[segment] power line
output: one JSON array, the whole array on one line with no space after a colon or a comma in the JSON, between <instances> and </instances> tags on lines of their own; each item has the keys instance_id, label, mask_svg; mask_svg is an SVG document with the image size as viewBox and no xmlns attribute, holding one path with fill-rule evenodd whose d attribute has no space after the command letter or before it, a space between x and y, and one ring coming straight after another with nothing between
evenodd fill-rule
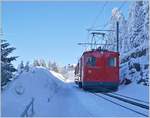
<instances>
[{"instance_id":1,"label":"power line","mask_svg":"<svg viewBox=\"0 0 150 118\"><path fill-rule=\"evenodd\" d=\"M99 18L99 16L103 13L104 9L108 2L109 1L106 1L101 8L98 14L95 18L95 19L90 29L92 29L96 23L98 18Z\"/></svg>"},{"instance_id":2,"label":"power line","mask_svg":"<svg viewBox=\"0 0 150 118\"><path fill-rule=\"evenodd\" d=\"M108 3L108 1L106 1L101 8L94 20L92 26L88 29L92 29L96 23L98 18L99 18L99 16L103 13L104 9ZM88 44L89 42L89 37L90 33L89 35L89 30L87 30L88 35L87 33ZM84 48L87 49L87 47Z\"/></svg>"},{"instance_id":3,"label":"power line","mask_svg":"<svg viewBox=\"0 0 150 118\"><path fill-rule=\"evenodd\" d=\"M101 8L102 8L99 13L96 17L93 23L92 27L87 30L89 34L89 31L93 29L93 28L97 28L95 27L94 26L98 18L102 13L103 12L105 7L108 3L108 2L109 1L105 2ZM112 15L109 20L108 20L106 24L103 25L102 29L104 29L109 23L112 17ZM123 8L126 2L125 0L119 7L118 10L121 10L122 8L122 6ZM117 12L115 12L114 14L115 16ZM89 38L89 35L88 36Z\"/></svg>"},{"instance_id":4,"label":"power line","mask_svg":"<svg viewBox=\"0 0 150 118\"><path fill-rule=\"evenodd\" d=\"M123 6L125 5L126 1L124 1L120 6L118 10L120 11ZM104 24L103 28L105 28L109 23L112 17L112 15L109 20L108 20L106 24ZM116 11L114 15L116 15L117 12Z\"/></svg>"},{"instance_id":5,"label":"power line","mask_svg":"<svg viewBox=\"0 0 150 118\"><path fill-rule=\"evenodd\" d=\"M125 1L119 6L118 10L121 10L123 8L127 1ZM107 22L103 25L102 29L106 27L109 23L112 17L112 15ZM92 28L97 28L102 26L99 25L95 27ZM117 12L116 11L114 15L116 15Z\"/></svg>"}]
</instances>

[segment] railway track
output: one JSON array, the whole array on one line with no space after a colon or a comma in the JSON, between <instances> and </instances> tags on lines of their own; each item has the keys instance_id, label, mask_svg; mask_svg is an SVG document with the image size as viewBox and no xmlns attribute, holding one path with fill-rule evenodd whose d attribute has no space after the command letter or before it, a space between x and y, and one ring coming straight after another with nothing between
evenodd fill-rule
<instances>
[{"instance_id":1,"label":"railway track","mask_svg":"<svg viewBox=\"0 0 150 118\"><path fill-rule=\"evenodd\" d=\"M114 95L115 95L126 98L132 100L142 103L146 104L150 104L148 103L150 102L142 100L135 98L127 96L121 94L115 93L111 93Z\"/></svg>"},{"instance_id":2,"label":"railway track","mask_svg":"<svg viewBox=\"0 0 150 118\"><path fill-rule=\"evenodd\" d=\"M111 89L107 89L102 87L100 87L104 90L108 91L108 93L104 92L99 93L95 93L97 92L92 90L90 91L87 90L87 92L93 94L98 97L110 102L116 105L129 110L135 113L141 115L139 116L149 117L149 103L148 101L140 100L140 99L127 96L117 93L114 93Z\"/></svg>"},{"instance_id":3,"label":"railway track","mask_svg":"<svg viewBox=\"0 0 150 118\"><path fill-rule=\"evenodd\" d=\"M136 106L139 107L146 109L149 109L149 106L145 104L143 104L134 100L127 99L126 97L121 97L117 95L106 93L101 93L107 96L109 96L117 99L121 101L124 101L125 102Z\"/></svg>"},{"instance_id":4,"label":"railway track","mask_svg":"<svg viewBox=\"0 0 150 118\"><path fill-rule=\"evenodd\" d=\"M149 107L148 102L147 102L133 98L126 96L117 94L109 93L95 93L91 92L89 93L93 94L98 97L106 100L107 101L108 101L114 104L129 110L138 114L142 116L148 117L149 115L148 116ZM145 102L144 104L141 102Z\"/></svg>"}]
</instances>

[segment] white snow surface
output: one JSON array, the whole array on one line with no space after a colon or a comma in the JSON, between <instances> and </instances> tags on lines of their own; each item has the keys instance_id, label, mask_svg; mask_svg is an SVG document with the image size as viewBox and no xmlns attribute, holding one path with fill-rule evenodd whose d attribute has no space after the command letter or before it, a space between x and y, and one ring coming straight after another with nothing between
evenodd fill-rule
<instances>
[{"instance_id":1,"label":"white snow surface","mask_svg":"<svg viewBox=\"0 0 150 118\"><path fill-rule=\"evenodd\" d=\"M70 78L66 81L62 75L58 73L51 71L46 70L48 69L43 68L39 67L41 68L34 68L29 71L31 72L24 72L15 80L11 83L9 85L2 93L2 116L7 116L5 117L14 116L20 116L21 114L24 110L26 106L31 100L32 96L35 100L34 105L34 116L39 117L75 117L96 117L94 116L101 117L127 117L125 116L132 117L136 117L141 116L141 115L129 110L114 104L102 98L100 98L91 93L78 88L76 84L72 82L74 78L73 77L73 71L69 71ZM146 101L148 101L148 87L146 86L140 85L133 83L132 84L126 85L122 85L116 93L140 99ZM143 113L148 115L148 111L141 110ZM118 102L119 103L125 104L126 106L131 107L131 105L126 105L126 103ZM115 101L117 100L113 99L111 100ZM16 93L17 90L19 94Z\"/></svg>"},{"instance_id":2,"label":"white snow surface","mask_svg":"<svg viewBox=\"0 0 150 118\"><path fill-rule=\"evenodd\" d=\"M67 77L66 82L70 83L68 82L74 82L74 70L70 70L72 71L68 71L66 75Z\"/></svg>"},{"instance_id":3,"label":"white snow surface","mask_svg":"<svg viewBox=\"0 0 150 118\"><path fill-rule=\"evenodd\" d=\"M43 108L39 105L43 105L43 103L47 102L49 98L50 100L54 94L55 93L56 93L58 89L63 83L63 82L58 79L51 73L47 70L43 68L39 67L41 68L34 68L29 72L24 72L15 80L9 84L8 88L6 88L2 93L2 97L1 95L2 101L2 116L20 116L23 111L28 103L30 102L32 98L35 98L35 104L39 104L38 108ZM16 88L18 92L22 92L21 94L17 94L16 90Z\"/></svg>"},{"instance_id":4,"label":"white snow surface","mask_svg":"<svg viewBox=\"0 0 150 118\"><path fill-rule=\"evenodd\" d=\"M127 85L122 85L119 87L119 91L117 91L117 93L128 96L129 97L135 98L148 102L149 100L149 87L147 86L142 85L134 83L133 81L131 84Z\"/></svg>"}]
</instances>

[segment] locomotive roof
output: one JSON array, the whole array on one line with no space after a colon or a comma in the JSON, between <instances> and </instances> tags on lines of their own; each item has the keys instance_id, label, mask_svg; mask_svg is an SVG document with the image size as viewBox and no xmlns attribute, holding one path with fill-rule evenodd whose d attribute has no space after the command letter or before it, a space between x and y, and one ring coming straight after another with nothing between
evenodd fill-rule
<instances>
[{"instance_id":1,"label":"locomotive roof","mask_svg":"<svg viewBox=\"0 0 150 118\"><path fill-rule=\"evenodd\" d=\"M99 50L98 49L94 50L86 51L82 54L84 55L85 54L96 52L102 52L113 53L116 54L114 53L118 54L116 53L120 54L118 52L107 50L101 50L103 49Z\"/></svg>"},{"instance_id":2,"label":"locomotive roof","mask_svg":"<svg viewBox=\"0 0 150 118\"><path fill-rule=\"evenodd\" d=\"M108 55L109 54L118 54L119 56L119 52L112 51L108 50L102 50L104 49L98 50L100 49L95 49L93 50L87 51L83 52L83 53L79 60L83 57L82 56L86 55L84 54L89 54L94 52L107 52ZM78 63L79 63L79 62L78 61ZM106 53L105 53L105 54L106 54Z\"/></svg>"}]
</instances>

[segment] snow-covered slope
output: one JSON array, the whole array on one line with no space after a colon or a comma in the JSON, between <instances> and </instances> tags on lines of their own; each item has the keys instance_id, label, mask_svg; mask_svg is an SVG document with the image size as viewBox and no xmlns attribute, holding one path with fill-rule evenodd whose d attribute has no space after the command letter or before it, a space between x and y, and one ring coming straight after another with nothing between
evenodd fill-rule
<instances>
[{"instance_id":1,"label":"snow-covered slope","mask_svg":"<svg viewBox=\"0 0 150 118\"><path fill-rule=\"evenodd\" d=\"M76 64L69 64L65 66L60 69L60 72L63 77L64 77L64 81L67 82L74 82L74 73Z\"/></svg>"},{"instance_id":2,"label":"snow-covered slope","mask_svg":"<svg viewBox=\"0 0 150 118\"><path fill-rule=\"evenodd\" d=\"M41 104L42 106L45 102L50 101L51 97L52 98L59 88L59 87L64 83L60 80L50 72L47 70L43 68L33 68L28 72L23 72L17 79L10 83L8 87L2 92L2 116L20 116L24 110L26 106L31 100L33 97L35 100L35 107L38 103L38 107L39 109Z\"/></svg>"},{"instance_id":3,"label":"snow-covered slope","mask_svg":"<svg viewBox=\"0 0 150 118\"><path fill-rule=\"evenodd\" d=\"M74 82L74 70L71 70L67 72L66 75L67 77L66 82Z\"/></svg>"}]
</instances>

